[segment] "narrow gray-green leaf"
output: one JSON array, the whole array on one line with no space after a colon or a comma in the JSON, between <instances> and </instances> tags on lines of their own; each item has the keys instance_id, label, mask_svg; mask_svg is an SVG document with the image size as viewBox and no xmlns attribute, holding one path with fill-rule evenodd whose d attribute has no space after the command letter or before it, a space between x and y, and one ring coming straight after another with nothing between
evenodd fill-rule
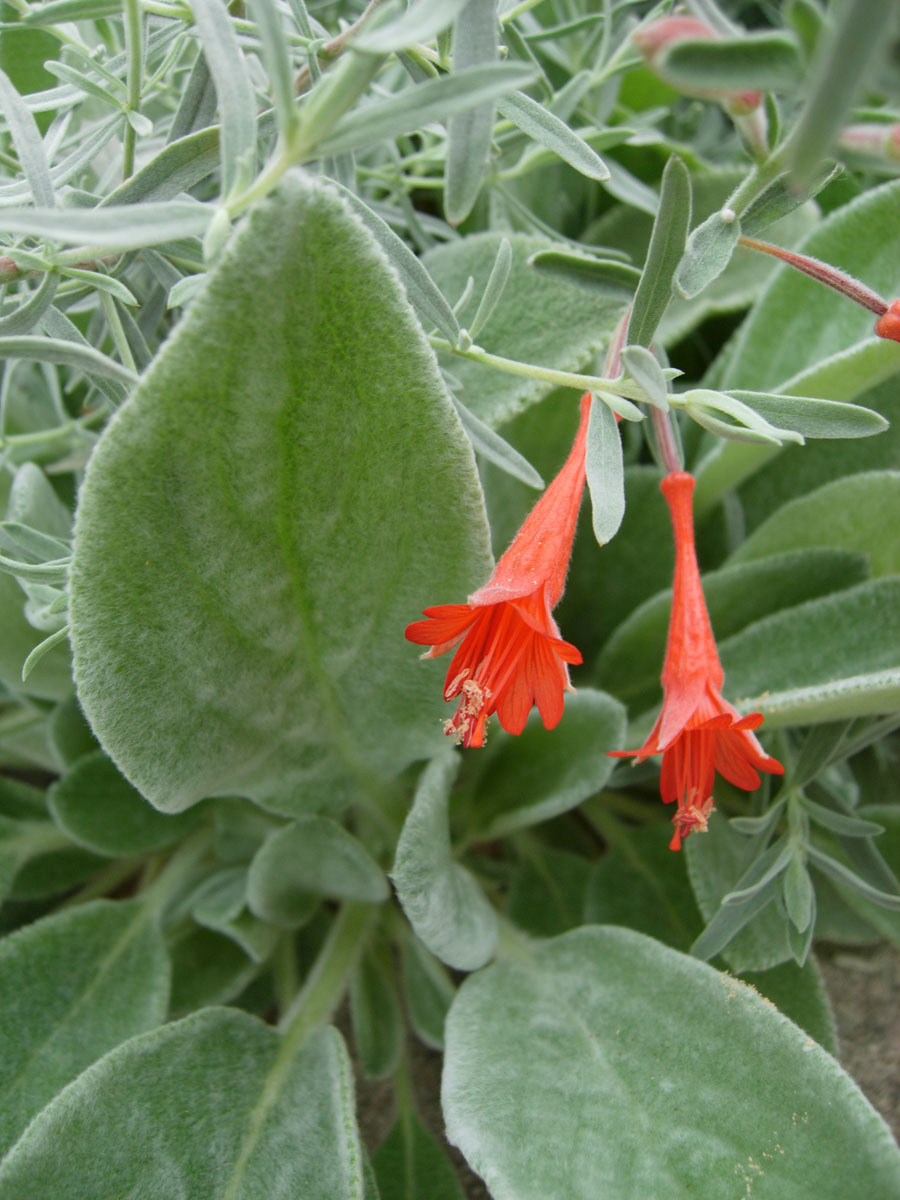
<instances>
[{"instance_id":1,"label":"narrow gray-green leaf","mask_svg":"<svg viewBox=\"0 0 900 1200\"><path fill-rule=\"evenodd\" d=\"M311 816L301 819L275 832L268 838L251 863L247 887L248 902L251 910L264 919L289 928L300 923L309 916L309 895L378 903L388 898L389 888L384 874L363 845L338 823L327 818Z\"/></svg>"},{"instance_id":2,"label":"narrow gray-green leaf","mask_svg":"<svg viewBox=\"0 0 900 1200\"><path fill-rule=\"evenodd\" d=\"M473 445L473 449L511 476L534 488L541 488L545 486L542 478L526 459L498 434L478 418L459 401L454 396L454 403L461 422Z\"/></svg>"},{"instance_id":3,"label":"narrow gray-green leaf","mask_svg":"<svg viewBox=\"0 0 900 1200\"><path fill-rule=\"evenodd\" d=\"M158 807L177 812L205 796L244 794L294 815L349 804L375 775L390 775L441 745L439 687L402 638L402 628L428 604L465 594L487 575L486 529L472 455L420 327L377 245L332 189L297 172L250 215L135 394L99 440L80 493L70 599L76 677L82 704L101 742L128 779ZM373 713L391 712L390 737ZM458 517L448 529L447 495ZM126 486L130 504L115 502ZM349 466L337 481L334 463Z\"/></svg>"},{"instance_id":4,"label":"narrow gray-green leaf","mask_svg":"<svg viewBox=\"0 0 900 1200\"><path fill-rule=\"evenodd\" d=\"M216 209L182 200L161 203L110 205L87 209L8 209L3 212L3 227L7 231L73 244L87 243L104 251L127 250L204 234L214 215Z\"/></svg>"},{"instance_id":5,"label":"narrow gray-green leaf","mask_svg":"<svg viewBox=\"0 0 900 1200\"><path fill-rule=\"evenodd\" d=\"M445 175L444 208L448 222L457 225L469 214L476 200L486 170L494 121L496 96L492 96L466 112L452 117L448 124L448 142ZM496 69L499 52L498 41L499 33L496 0L470 0L455 19L453 30L453 76L481 64L490 64ZM526 82L517 82L515 88L526 86Z\"/></svg>"},{"instance_id":6,"label":"narrow gray-green leaf","mask_svg":"<svg viewBox=\"0 0 900 1200\"><path fill-rule=\"evenodd\" d=\"M405 1001L411 1027L416 1036L426 1045L434 1049L443 1049L443 1034L445 1018L455 992L455 988L445 967L428 951L416 936L409 934L401 943L401 959Z\"/></svg>"},{"instance_id":7,"label":"narrow gray-green leaf","mask_svg":"<svg viewBox=\"0 0 900 1200\"><path fill-rule=\"evenodd\" d=\"M29 294L17 308L0 316L0 336L7 336L22 333L26 333L38 323L53 301L60 279L56 272L45 272L38 287Z\"/></svg>"},{"instance_id":8,"label":"narrow gray-green leaf","mask_svg":"<svg viewBox=\"0 0 900 1200\"><path fill-rule=\"evenodd\" d=\"M193 7L196 25L214 84L222 123L221 142L222 195L226 197L249 183L255 168L256 124L256 105L254 92L243 56L227 9L217 0L194 0Z\"/></svg>"},{"instance_id":9,"label":"narrow gray-green leaf","mask_svg":"<svg viewBox=\"0 0 900 1200\"><path fill-rule=\"evenodd\" d=\"M0 70L0 108L3 112L8 130L12 138L22 171L27 181L36 205L51 207L55 206L55 194L40 132L34 117L6 73Z\"/></svg>"},{"instance_id":10,"label":"narrow gray-green leaf","mask_svg":"<svg viewBox=\"0 0 900 1200\"><path fill-rule=\"evenodd\" d=\"M83 1069L124 1040L163 1021L168 1003L169 966L162 938L138 901L96 902L47 917L5 938L0 945L0 1030L4 1050L0 1065L0 1151L4 1151L14 1142L32 1117ZM66 1183L59 1194L69 1192Z\"/></svg>"},{"instance_id":11,"label":"narrow gray-green leaf","mask_svg":"<svg viewBox=\"0 0 900 1200\"><path fill-rule=\"evenodd\" d=\"M137 376L129 369L92 347L51 337L23 335L4 338L1 343L4 355L14 358L22 358L74 367L75 369L103 376L129 386L136 382Z\"/></svg>"},{"instance_id":12,"label":"narrow gray-green leaf","mask_svg":"<svg viewBox=\"0 0 900 1200\"><path fill-rule=\"evenodd\" d=\"M373 212L371 208L347 189L340 187L341 194L356 214L374 236L389 260L399 274L407 293L407 297L419 315L426 329L433 325L443 334L452 345L456 344L459 334L459 325L455 314L422 262L380 216Z\"/></svg>"},{"instance_id":13,"label":"narrow gray-green leaf","mask_svg":"<svg viewBox=\"0 0 900 1200\"><path fill-rule=\"evenodd\" d=\"M512 251L512 264L508 280L484 333L485 350L512 359L568 372L590 368L621 315L624 300L587 293L583 288L536 274L527 263L535 253L553 247L547 239L514 233L507 235ZM459 356L442 356L442 362L463 383L462 399L475 416L495 428L550 393L555 385L544 380L499 372ZM485 289L503 234L495 232L471 235L426 252L422 261L445 296L460 296L471 276L477 292ZM554 313L553 323L546 321L546 312Z\"/></svg>"},{"instance_id":14,"label":"narrow gray-green leaf","mask_svg":"<svg viewBox=\"0 0 900 1200\"><path fill-rule=\"evenodd\" d=\"M676 283L679 292L686 299L693 299L726 269L737 245L741 232L740 222L730 210L722 210L712 214L691 233L685 249L685 253L677 272Z\"/></svg>"},{"instance_id":15,"label":"narrow gray-green leaf","mask_svg":"<svg viewBox=\"0 0 900 1200\"><path fill-rule=\"evenodd\" d=\"M209 1009L124 1043L83 1074L42 1112L0 1167L0 1189L20 1200L41 1200L56 1195L72 1200L97 1200L101 1196L149 1195L238 1200L363 1200L362 1154L354 1116L352 1069L340 1035L331 1027L316 1032L299 1048L247 1013L226 1009ZM165 1153L140 1150L164 1145Z\"/></svg>"},{"instance_id":16,"label":"narrow gray-green leaf","mask_svg":"<svg viewBox=\"0 0 900 1200\"><path fill-rule=\"evenodd\" d=\"M448 799L458 767L458 756L449 750L431 762L423 773L398 843L392 877L401 904L415 932L429 950L449 965L459 970L475 970L489 960L494 952L498 936L496 915L474 877L453 860L448 825Z\"/></svg>"},{"instance_id":17,"label":"narrow gray-green leaf","mask_svg":"<svg viewBox=\"0 0 900 1200\"><path fill-rule=\"evenodd\" d=\"M614 537L620 526L625 513L624 466L621 441L615 416L608 406L595 397L592 401L585 462L587 486L591 495L593 532L600 546L604 545Z\"/></svg>"},{"instance_id":18,"label":"narrow gray-green leaf","mask_svg":"<svg viewBox=\"0 0 900 1200\"><path fill-rule=\"evenodd\" d=\"M641 277L641 272L628 264L611 259L602 259L556 250L544 250L533 254L528 263L542 274L565 282L574 283L613 298L630 302Z\"/></svg>"},{"instance_id":19,"label":"narrow gray-green leaf","mask_svg":"<svg viewBox=\"0 0 900 1200\"><path fill-rule=\"evenodd\" d=\"M683 254L691 216L691 187L689 173L684 163L674 155L668 161L663 173L659 204L640 282L635 293L627 336L628 343L649 347L671 297L673 281Z\"/></svg>"},{"instance_id":20,"label":"narrow gray-green leaf","mask_svg":"<svg viewBox=\"0 0 900 1200\"><path fill-rule=\"evenodd\" d=\"M493 109L496 98L533 80L533 72L517 63L493 63L489 65L475 65L403 90L391 98L362 106L347 114L314 147L315 156L331 155L369 147L374 143L420 129L422 125L450 117L450 122L466 121L486 103Z\"/></svg>"},{"instance_id":21,"label":"narrow gray-green leaf","mask_svg":"<svg viewBox=\"0 0 900 1200\"><path fill-rule=\"evenodd\" d=\"M515 92L498 103L498 111L539 144L550 150L580 173L588 178L601 182L607 181L610 177L609 169L588 143L557 116L522 92Z\"/></svg>"},{"instance_id":22,"label":"narrow gray-green leaf","mask_svg":"<svg viewBox=\"0 0 900 1200\"><path fill-rule=\"evenodd\" d=\"M271 84L274 103L282 136L289 142L298 121L297 103L288 44L277 7L273 0L253 0L251 11L255 17L260 38L263 57Z\"/></svg>"},{"instance_id":23,"label":"narrow gray-green leaf","mask_svg":"<svg viewBox=\"0 0 900 1200\"><path fill-rule=\"evenodd\" d=\"M824 438L846 438L870 436L887 430L889 423L882 415L864 406L811 397L754 392L734 389L727 393L747 405L767 421L775 425L796 431L805 437Z\"/></svg>"},{"instance_id":24,"label":"narrow gray-green leaf","mask_svg":"<svg viewBox=\"0 0 900 1200\"><path fill-rule=\"evenodd\" d=\"M474 340L488 322L502 294L508 280L512 264L512 252L509 240L504 237L500 242L488 280L469 330L470 335Z\"/></svg>"},{"instance_id":25,"label":"narrow gray-green leaf","mask_svg":"<svg viewBox=\"0 0 900 1200\"><path fill-rule=\"evenodd\" d=\"M804 65L797 42L788 34L773 29L763 32L746 32L735 38L677 39L659 58L655 65L660 74L670 83L690 89L707 89L714 92L731 93L742 89L795 91L803 80Z\"/></svg>"},{"instance_id":26,"label":"narrow gray-green leaf","mask_svg":"<svg viewBox=\"0 0 900 1200\"><path fill-rule=\"evenodd\" d=\"M452 22L469 0L442 0L441 5L435 5L432 0L415 0L405 12L382 25L364 29L353 41L354 48L375 53L385 54L404 49L418 43L429 43L437 34Z\"/></svg>"},{"instance_id":27,"label":"narrow gray-green leaf","mask_svg":"<svg viewBox=\"0 0 900 1200\"><path fill-rule=\"evenodd\" d=\"M610 927L585 927L542 944L520 960L499 962L463 983L448 1019L442 1101L448 1132L497 1200L593 1200L604 1196L752 1195L755 1200L844 1200L848 1177L873 1200L890 1200L900 1187L900 1155L887 1127L836 1060L747 985L638 933Z\"/></svg>"},{"instance_id":28,"label":"narrow gray-green leaf","mask_svg":"<svg viewBox=\"0 0 900 1200\"><path fill-rule=\"evenodd\" d=\"M448 1159L412 1109L408 1107L399 1115L395 1125L373 1156L373 1166L379 1186L380 1200L448 1200L465 1200L462 1188Z\"/></svg>"},{"instance_id":29,"label":"narrow gray-green leaf","mask_svg":"<svg viewBox=\"0 0 900 1200\"><path fill-rule=\"evenodd\" d=\"M843 168L841 164L826 160L813 176L805 187L798 191L792 190L787 173L780 175L755 196L739 214L741 232L749 236L754 236L774 222L781 219L815 196L830 182L840 174Z\"/></svg>"}]
</instances>

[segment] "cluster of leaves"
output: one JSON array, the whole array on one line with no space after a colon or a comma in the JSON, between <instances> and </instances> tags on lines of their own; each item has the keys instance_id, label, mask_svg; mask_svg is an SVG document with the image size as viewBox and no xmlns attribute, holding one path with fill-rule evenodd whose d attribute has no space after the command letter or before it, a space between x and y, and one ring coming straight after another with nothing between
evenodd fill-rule
<instances>
[{"instance_id":1,"label":"cluster of leaves","mask_svg":"<svg viewBox=\"0 0 900 1200\"><path fill-rule=\"evenodd\" d=\"M6 0L0 46L0 238L0 496L0 925L0 1193L26 1200L128 1194L357 1200L461 1197L461 1182L417 1114L411 1038L444 1052L442 1098L447 1134L498 1200L694 1193L813 1197L898 1194L900 1157L886 1127L837 1062L833 1020L811 948L815 939L900 942L900 796L897 767L900 696L900 348L871 336L871 315L738 244L758 232L847 269L889 297L900 293L900 181L890 160L827 158L842 124L892 124L896 78L876 54L895 32L891 7L807 0L749 9L750 33L709 0L690 5L718 36L679 42L651 74L633 38L670 5L478 0L403 5L203 0ZM441 736L440 668L417 660L401 631L429 603L458 601L479 586L570 444L583 389L623 420L592 423L590 495L558 620L585 657L559 729L493 734L485 750L464 755ZM733 701L761 713L786 777L751 797L721 784L710 829L672 855L655 765L615 766L607 751L639 743L659 704L673 556L650 414L675 420L693 474L705 591ZM358 1076L393 1080L394 1127L377 1147L357 1129L352 1059L331 1018L344 998ZM727 116L714 97L751 86L768 92L753 128ZM602 357L628 304L632 312L621 377L608 378Z\"/></svg>"}]
</instances>

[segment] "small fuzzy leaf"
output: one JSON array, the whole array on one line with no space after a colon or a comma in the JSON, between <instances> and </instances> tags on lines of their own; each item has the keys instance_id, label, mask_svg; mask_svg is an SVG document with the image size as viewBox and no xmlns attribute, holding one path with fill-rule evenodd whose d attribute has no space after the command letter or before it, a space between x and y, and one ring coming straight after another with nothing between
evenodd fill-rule
<instances>
[{"instance_id":1,"label":"small fuzzy leaf","mask_svg":"<svg viewBox=\"0 0 900 1200\"><path fill-rule=\"evenodd\" d=\"M385 876L363 845L337 822L326 818L309 816L292 823L270 835L251 863L247 888L248 902L251 910L263 919L288 928L305 921L311 912L311 900L323 895L335 898L377 903L388 898L389 890Z\"/></svg>"},{"instance_id":2,"label":"small fuzzy leaf","mask_svg":"<svg viewBox=\"0 0 900 1200\"><path fill-rule=\"evenodd\" d=\"M104 252L133 249L204 234L215 213L215 209L199 203L178 200L162 203L106 205L91 209L79 208L50 209L46 208L8 209L3 210L4 231L73 244L85 243Z\"/></svg>"},{"instance_id":3,"label":"small fuzzy leaf","mask_svg":"<svg viewBox=\"0 0 900 1200\"><path fill-rule=\"evenodd\" d=\"M741 231L741 223L730 210L723 209L711 215L690 234L676 278L676 285L680 294L687 299L693 299L726 269L737 246Z\"/></svg>"},{"instance_id":4,"label":"small fuzzy leaf","mask_svg":"<svg viewBox=\"0 0 900 1200\"><path fill-rule=\"evenodd\" d=\"M812 882L801 854L794 853L782 879L783 897L786 911L797 931L801 933L808 929L813 917L814 894Z\"/></svg>"},{"instance_id":5,"label":"small fuzzy leaf","mask_svg":"<svg viewBox=\"0 0 900 1200\"><path fill-rule=\"evenodd\" d=\"M256 105L253 87L234 27L225 8L215 0L194 0L193 9L197 28L215 88L221 120L222 195L226 197L248 185L255 172L256 128Z\"/></svg>"},{"instance_id":6,"label":"small fuzzy leaf","mask_svg":"<svg viewBox=\"0 0 900 1200\"><path fill-rule=\"evenodd\" d=\"M0 1167L0 1192L26 1200L66 1195L67 1200L97 1200L101 1196L182 1196L248 1200L363 1200L362 1154L354 1116L352 1069L340 1035L331 1027L314 1032L299 1049L247 1013L226 1009L208 1009L124 1043L86 1072L44 1110ZM165 1153L144 1153L141 1148L165 1146Z\"/></svg>"},{"instance_id":7,"label":"small fuzzy leaf","mask_svg":"<svg viewBox=\"0 0 900 1200\"><path fill-rule=\"evenodd\" d=\"M444 0L438 8L429 0L416 0L405 12L385 23L379 24L372 22L355 37L353 44L355 49L381 54L386 54L404 49L417 43L426 43L453 21L469 0Z\"/></svg>"},{"instance_id":8,"label":"small fuzzy leaf","mask_svg":"<svg viewBox=\"0 0 900 1200\"><path fill-rule=\"evenodd\" d=\"M542 478L526 459L498 434L466 408L463 404L454 397L454 403L462 425L470 439L474 450L493 463L506 473L531 487L542 489L545 485Z\"/></svg>"},{"instance_id":9,"label":"small fuzzy leaf","mask_svg":"<svg viewBox=\"0 0 900 1200\"><path fill-rule=\"evenodd\" d=\"M515 737L498 732L490 740L470 808L469 819L478 840L490 840L559 815L577 806L604 786L615 764L606 752L621 745L625 730L625 712L619 703L606 694L590 688L581 688L567 700L565 715L556 730L545 730L536 711L532 713L522 734Z\"/></svg>"},{"instance_id":10,"label":"small fuzzy leaf","mask_svg":"<svg viewBox=\"0 0 900 1200\"><path fill-rule=\"evenodd\" d=\"M884 1123L836 1060L748 986L636 932L612 927L584 927L532 948L522 959L501 961L463 983L448 1019L442 1100L448 1135L483 1179L495 1200L591 1200L604 1196L751 1195L757 1200L843 1200L849 1178L873 1200L890 1200L900 1187L900 1154Z\"/></svg>"},{"instance_id":11,"label":"small fuzzy leaf","mask_svg":"<svg viewBox=\"0 0 900 1200\"><path fill-rule=\"evenodd\" d=\"M497 922L495 913L475 879L466 869L453 861L448 826L448 798L458 767L458 756L450 751L430 763L423 773L398 843L392 877L400 901L413 929L428 949L449 965L459 970L476 970L492 957L497 942Z\"/></svg>"},{"instance_id":12,"label":"small fuzzy leaf","mask_svg":"<svg viewBox=\"0 0 900 1200\"><path fill-rule=\"evenodd\" d=\"M55 822L74 842L98 853L115 857L127 857L155 852L180 839L197 824L201 814L168 815L158 812L127 782L104 752L98 750L79 759L48 791L48 806Z\"/></svg>"},{"instance_id":13,"label":"small fuzzy leaf","mask_svg":"<svg viewBox=\"0 0 900 1200\"><path fill-rule=\"evenodd\" d=\"M162 938L139 901L95 902L42 919L0 941L0 1036L4 1049L0 1065L0 1153L13 1144L26 1125L62 1088L99 1057L128 1038L160 1023L165 1018L169 988L169 965ZM72 1175L55 1194L71 1194ZM33 1193L12 1189L7 1194L23 1198Z\"/></svg>"},{"instance_id":14,"label":"small fuzzy leaf","mask_svg":"<svg viewBox=\"0 0 900 1200\"><path fill-rule=\"evenodd\" d=\"M5 71L0 70L0 108L3 112L7 130L11 136L22 171L30 189L35 205L51 207L55 205L55 194L40 132L34 117Z\"/></svg>"},{"instance_id":15,"label":"small fuzzy leaf","mask_svg":"<svg viewBox=\"0 0 900 1200\"><path fill-rule=\"evenodd\" d=\"M502 294L508 280L512 263L512 252L509 240L504 237L500 242L488 280L469 330L470 335L474 340L488 322Z\"/></svg>"},{"instance_id":16,"label":"small fuzzy leaf","mask_svg":"<svg viewBox=\"0 0 900 1200\"><path fill-rule=\"evenodd\" d=\"M621 525L625 510L624 469L621 439L614 413L595 396L592 400L585 461L586 479L591 498L593 531L598 544L602 546L612 540Z\"/></svg>"},{"instance_id":17,"label":"small fuzzy leaf","mask_svg":"<svg viewBox=\"0 0 900 1200\"><path fill-rule=\"evenodd\" d=\"M843 169L841 164L827 160L802 190L796 191L791 187L787 173L780 175L755 196L739 214L741 233L754 237L765 228L786 216L808 200L817 195L825 186L839 175Z\"/></svg>"},{"instance_id":18,"label":"small fuzzy leaf","mask_svg":"<svg viewBox=\"0 0 900 1200\"><path fill-rule=\"evenodd\" d=\"M669 410L668 395L668 381L665 373L653 353L642 346L627 346L622 350L621 358L629 374L646 391L649 402L665 412Z\"/></svg>"},{"instance_id":19,"label":"small fuzzy leaf","mask_svg":"<svg viewBox=\"0 0 900 1200\"><path fill-rule=\"evenodd\" d=\"M411 1027L418 1038L426 1045L433 1049L442 1050L444 1043L444 1021L456 990L447 971L438 959L433 956L415 936L409 936L402 941L402 970L405 1001Z\"/></svg>"}]
</instances>

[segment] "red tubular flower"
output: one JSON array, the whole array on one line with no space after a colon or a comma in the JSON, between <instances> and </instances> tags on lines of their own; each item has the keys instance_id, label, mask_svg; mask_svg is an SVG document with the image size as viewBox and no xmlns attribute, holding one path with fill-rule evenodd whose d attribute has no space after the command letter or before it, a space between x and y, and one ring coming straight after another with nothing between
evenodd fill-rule
<instances>
[{"instance_id":1,"label":"red tubular flower","mask_svg":"<svg viewBox=\"0 0 900 1200\"><path fill-rule=\"evenodd\" d=\"M547 730L555 727L563 715L565 691L572 691L567 665L583 662L578 648L562 640L551 613L563 592L585 478L585 452L591 398L588 392L582 397L579 429L567 461L535 505L510 546L498 562L489 581L463 604L437 606L423 610L427 619L410 624L404 633L408 641L432 647L421 657L434 658L457 646L446 676L444 700L460 697L455 717L445 722L445 732L467 747L483 746L488 718L496 712L503 728L514 735L522 732L532 705L536 705Z\"/></svg>"},{"instance_id":2,"label":"red tubular flower","mask_svg":"<svg viewBox=\"0 0 900 1200\"><path fill-rule=\"evenodd\" d=\"M638 762L658 753L663 755L660 788L664 803L678 802L673 822L676 830L669 847L678 851L682 840L693 830L705 831L712 808L715 771L737 786L751 791L760 786L759 771L783 775L783 766L764 752L753 732L764 721L760 712L743 717L721 696L724 677L702 588L695 550L692 503L695 480L690 474L679 470L666 476L660 486L671 513L676 553L672 608L662 679L664 702L653 729L640 750L613 752L615 757L636 756Z\"/></svg>"}]
</instances>

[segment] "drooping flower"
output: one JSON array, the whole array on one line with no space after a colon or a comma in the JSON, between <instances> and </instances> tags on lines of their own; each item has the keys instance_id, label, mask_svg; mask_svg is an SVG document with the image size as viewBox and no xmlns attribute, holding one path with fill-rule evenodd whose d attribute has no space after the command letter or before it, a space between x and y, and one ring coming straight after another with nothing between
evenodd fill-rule
<instances>
[{"instance_id":1,"label":"drooping flower","mask_svg":"<svg viewBox=\"0 0 900 1200\"><path fill-rule=\"evenodd\" d=\"M680 850L681 840L694 830L705 831L712 808L715 772L746 791L760 787L759 771L783 775L783 767L763 750L753 732L764 721L759 712L742 717L721 695L724 677L704 597L695 550L692 503L695 480L688 472L678 471L667 475L660 484L672 518L676 556L671 615L662 678L664 704L651 732L639 750L612 752L616 757L635 756L639 762L659 753L663 754L660 788L664 803L678 802L670 848Z\"/></svg>"},{"instance_id":2,"label":"drooping flower","mask_svg":"<svg viewBox=\"0 0 900 1200\"><path fill-rule=\"evenodd\" d=\"M432 647L421 657L431 659L457 647L445 678L444 700L460 699L454 718L445 722L445 732L467 747L483 746L488 719L495 711L504 730L515 735L522 732L532 705L536 705L547 730L555 727L563 715L565 691L572 691L567 667L583 662L579 650L563 640L551 613L563 592L585 479L585 453L591 398L588 392L581 398L581 418L575 441L565 464L534 506L506 553L500 558L488 582L469 597L468 603L435 606L424 610L425 619L411 623L404 632L408 641Z\"/></svg>"}]
</instances>

